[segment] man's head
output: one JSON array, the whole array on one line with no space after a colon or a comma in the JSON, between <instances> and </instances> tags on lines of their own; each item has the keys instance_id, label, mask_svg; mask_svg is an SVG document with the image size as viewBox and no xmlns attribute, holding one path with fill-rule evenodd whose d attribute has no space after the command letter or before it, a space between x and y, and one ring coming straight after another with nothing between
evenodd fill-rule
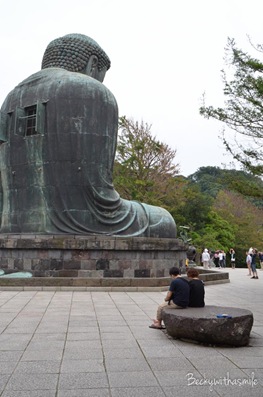
<instances>
[{"instance_id":1,"label":"man's head","mask_svg":"<svg viewBox=\"0 0 263 397\"><path fill-rule=\"evenodd\" d=\"M110 60L107 55L95 41L89 37L81 34L69 34L52 41L47 47L44 54L42 62L42 69L54 67L62 68L74 72L86 74L102 82L107 71L110 67Z\"/></svg>"},{"instance_id":2,"label":"man's head","mask_svg":"<svg viewBox=\"0 0 263 397\"><path fill-rule=\"evenodd\" d=\"M172 267L169 271L170 276L175 276L175 277L179 275L180 273L180 272L179 268L175 267Z\"/></svg>"}]
</instances>

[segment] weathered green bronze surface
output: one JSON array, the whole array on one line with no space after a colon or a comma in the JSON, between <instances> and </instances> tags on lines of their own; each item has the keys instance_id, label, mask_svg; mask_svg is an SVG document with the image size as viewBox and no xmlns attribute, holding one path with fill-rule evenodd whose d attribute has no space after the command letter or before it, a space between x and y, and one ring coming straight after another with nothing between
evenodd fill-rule
<instances>
[{"instance_id":1,"label":"weathered green bronze surface","mask_svg":"<svg viewBox=\"0 0 263 397\"><path fill-rule=\"evenodd\" d=\"M16 272L3 274L5 273L3 272L4 273L0 273L0 278L13 278L11 279L16 278L30 278L32 277L32 273L24 271L20 272Z\"/></svg>"},{"instance_id":2,"label":"weathered green bronze surface","mask_svg":"<svg viewBox=\"0 0 263 397\"><path fill-rule=\"evenodd\" d=\"M118 108L114 96L102 83L110 62L108 57L95 41L84 35L72 34L55 40L48 45L42 61L42 69L21 82L7 97L1 109L0 134L0 170L1 174L0 193L0 201L1 233L45 233L96 234L172 238L176 237L176 225L171 215L165 209L122 199L113 187L112 174L116 147L118 123Z\"/></svg>"}]
</instances>

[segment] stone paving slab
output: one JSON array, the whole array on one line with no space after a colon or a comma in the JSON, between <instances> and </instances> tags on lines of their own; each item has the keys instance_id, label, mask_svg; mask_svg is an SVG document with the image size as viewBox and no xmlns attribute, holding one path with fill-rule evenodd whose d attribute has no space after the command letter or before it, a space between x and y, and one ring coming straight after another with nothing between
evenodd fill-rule
<instances>
[{"instance_id":1,"label":"stone paving slab","mask_svg":"<svg viewBox=\"0 0 263 397\"><path fill-rule=\"evenodd\" d=\"M2 395L2 397L56 397L56 390L31 390L21 391L23 390L15 391L8 391L6 390Z\"/></svg>"},{"instance_id":2,"label":"stone paving slab","mask_svg":"<svg viewBox=\"0 0 263 397\"><path fill-rule=\"evenodd\" d=\"M90 291L74 290L68 291L36 290L0 290L0 397L182 397L217 396L263 397L263 324L262 301L263 272L259 271L259 280L252 280L246 276L246 269L229 269L230 283L206 286L206 305L229 306L251 310L255 318L248 346L235 348L192 343L169 337L165 330L150 330L151 319L155 317L157 305L163 301L166 292L158 291L143 291L139 292L127 291Z\"/></svg>"}]
</instances>

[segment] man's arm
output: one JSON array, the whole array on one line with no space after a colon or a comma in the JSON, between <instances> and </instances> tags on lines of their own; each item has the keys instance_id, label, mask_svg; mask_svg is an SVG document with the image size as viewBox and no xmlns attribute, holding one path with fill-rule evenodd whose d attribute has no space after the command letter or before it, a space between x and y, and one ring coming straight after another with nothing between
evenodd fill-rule
<instances>
[{"instance_id":1,"label":"man's arm","mask_svg":"<svg viewBox=\"0 0 263 397\"><path fill-rule=\"evenodd\" d=\"M170 301L172 298L173 292L169 291L168 291L166 296L164 300L166 301Z\"/></svg>"}]
</instances>

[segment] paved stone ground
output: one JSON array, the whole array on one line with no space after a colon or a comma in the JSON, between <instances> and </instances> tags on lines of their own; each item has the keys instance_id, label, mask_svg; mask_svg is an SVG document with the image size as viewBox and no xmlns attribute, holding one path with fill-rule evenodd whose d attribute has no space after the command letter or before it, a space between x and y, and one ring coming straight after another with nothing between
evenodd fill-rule
<instances>
[{"instance_id":1,"label":"paved stone ground","mask_svg":"<svg viewBox=\"0 0 263 397\"><path fill-rule=\"evenodd\" d=\"M259 271L259 280L252 280L247 275L246 269L229 269L231 282L226 284L210 285L206 287L206 303L210 305L218 305L247 308L254 313L254 321L249 346L236 348L206 346L179 340L173 340L163 331L150 329L151 318L155 317L156 307L163 299L166 292L90 292L78 291L0 290L0 396L5 397L134 397L236 396L241 397L254 396L263 397L263 317L262 302L263 272Z\"/></svg>"}]
</instances>

